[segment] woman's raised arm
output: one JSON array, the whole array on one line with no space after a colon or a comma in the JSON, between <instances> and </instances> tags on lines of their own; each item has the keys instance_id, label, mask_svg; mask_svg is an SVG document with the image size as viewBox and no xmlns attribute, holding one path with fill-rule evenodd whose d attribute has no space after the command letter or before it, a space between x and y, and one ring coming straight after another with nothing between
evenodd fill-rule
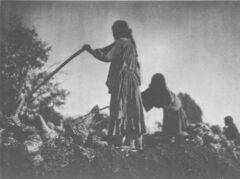
<instances>
[{"instance_id":1,"label":"woman's raised arm","mask_svg":"<svg viewBox=\"0 0 240 179\"><path fill-rule=\"evenodd\" d=\"M86 50L96 58L100 60L101 61L106 62L110 62L114 59L122 52L123 47L123 43L120 39L118 40L112 44L106 47L102 48L98 48L94 50L89 46L91 45L84 45L83 48L84 49Z\"/></svg>"}]
</instances>

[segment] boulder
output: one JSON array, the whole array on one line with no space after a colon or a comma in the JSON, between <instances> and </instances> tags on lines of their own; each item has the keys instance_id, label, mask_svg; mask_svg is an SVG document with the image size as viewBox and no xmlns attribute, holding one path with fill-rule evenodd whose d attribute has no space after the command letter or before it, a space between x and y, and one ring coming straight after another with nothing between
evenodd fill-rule
<instances>
[{"instance_id":1,"label":"boulder","mask_svg":"<svg viewBox=\"0 0 240 179\"><path fill-rule=\"evenodd\" d=\"M30 155L29 154L28 159L33 166L33 167L37 167L41 165L42 164L44 160L41 154L39 154L39 153L34 155Z\"/></svg>"},{"instance_id":2,"label":"boulder","mask_svg":"<svg viewBox=\"0 0 240 179\"><path fill-rule=\"evenodd\" d=\"M15 138L15 134L14 132L8 131L7 130L3 132L2 137L2 143L3 147L7 148L9 150L13 150L17 149L20 145L19 141Z\"/></svg>"},{"instance_id":3,"label":"boulder","mask_svg":"<svg viewBox=\"0 0 240 179\"><path fill-rule=\"evenodd\" d=\"M23 150L25 155L29 155L37 153L40 153L40 150L43 144L43 143L40 136L38 135L31 135L27 137L29 138L28 139L24 141L23 146Z\"/></svg>"}]
</instances>

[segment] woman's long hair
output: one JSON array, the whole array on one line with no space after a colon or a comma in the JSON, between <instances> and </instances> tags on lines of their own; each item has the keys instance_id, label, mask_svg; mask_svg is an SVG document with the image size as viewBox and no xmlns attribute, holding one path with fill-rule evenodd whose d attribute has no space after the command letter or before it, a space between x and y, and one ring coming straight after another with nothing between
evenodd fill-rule
<instances>
[{"instance_id":1,"label":"woman's long hair","mask_svg":"<svg viewBox=\"0 0 240 179\"><path fill-rule=\"evenodd\" d=\"M165 78L162 74L158 73L157 73L153 75L151 82L149 86L150 91L153 96L154 102L155 104L153 105L158 106L162 106L167 104L170 103L171 98L170 95L165 79Z\"/></svg>"},{"instance_id":2,"label":"woman's long hair","mask_svg":"<svg viewBox=\"0 0 240 179\"><path fill-rule=\"evenodd\" d=\"M151 82L149 86L151 90L152 89L158 91L162 91L166 89L167 89L167 87L166 83L165 78L162 74L159 73L155 73L157 74L154 74L151 80Z\"/></svg>"},{"instance_id":3,"label":"woman's long hair","mask_svg":"<svg viewBox=\"0 0 240 179\"><path fill-rule=\"evenodd\" d=\"M112 27L113 35L115 39L121 38L122 37L129 38L134 46L137 54L137 49L135 41L133 37L131 27L130 29L126 21L122 20L118 20L116 21L115 21Z\"/></svg>"}]
</instances>

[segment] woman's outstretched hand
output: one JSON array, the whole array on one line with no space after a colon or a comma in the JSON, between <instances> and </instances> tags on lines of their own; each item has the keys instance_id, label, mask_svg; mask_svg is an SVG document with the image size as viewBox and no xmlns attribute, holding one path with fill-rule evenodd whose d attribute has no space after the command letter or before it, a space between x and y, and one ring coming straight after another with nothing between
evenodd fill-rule
<instances>
[{"instance_id":1,"label":"woman's outstretched hand","mask_svg":"<svg viewBox=\"0 0 240 179\"><path fill-rule=\"evenodd\" d=\"M90 45L88 44L86 44L82 46L82 49L88 51L90 53L93 51Z\"/></svg>"}]
</instances>

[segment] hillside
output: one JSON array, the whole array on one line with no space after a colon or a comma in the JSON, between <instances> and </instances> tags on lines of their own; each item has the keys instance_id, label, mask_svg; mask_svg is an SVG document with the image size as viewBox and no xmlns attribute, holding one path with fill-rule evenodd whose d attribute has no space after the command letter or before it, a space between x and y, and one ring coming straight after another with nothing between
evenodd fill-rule
<instances>
[{"instance_id":1,"label":"hillside","mask_svg":"<svg viewBox=\"0 0 240 179\"><path fill-rule=\"evenodd\" d=\"M189 126L188 135L185 135L183 142L181 146L176 146L173 144L167 144L162 142L162 138L161 131L151 135L145 135L144 140L144 151L138 151L108 146L99 133L88 135L88 139L84 142L78 142L70 136L61 134L57 138L50 140L41 140L41 147L36 148L36 144L40 142L39 134L34 134L25 136L28 142L31 141L31 145L18 139L14 133L6 130L2 131L1 150L1 174L2 178L93 178L130 178L143 179L147 178L180 179L235 179L240 178L240 147L229 141L224 138L221 133L218 134L204 123ZM97 118L92 116L89 117Z\"/></svg>"}]
</instances>

